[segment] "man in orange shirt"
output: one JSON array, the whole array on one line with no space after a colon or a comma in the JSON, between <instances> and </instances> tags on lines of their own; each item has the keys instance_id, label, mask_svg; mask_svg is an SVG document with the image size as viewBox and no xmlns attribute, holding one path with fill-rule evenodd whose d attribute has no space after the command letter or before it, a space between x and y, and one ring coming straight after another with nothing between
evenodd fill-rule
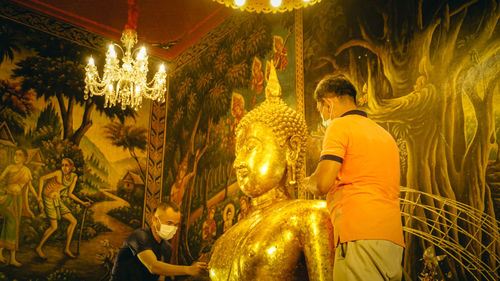
<instances>
[{"instance_id":1,"label":"man in orange shirt","mask_svg":"<svg viewBox=\"0 0 500 281\"><path fill-rule=\"evenodd\" d=\"M342 75L325 77L317 86L314 95L317 102L317 108L321 115L326 129L320 160L315 172L303 181L304 186L312 193L318 195L327 194L327 205L334 228L335 248L334 281L348 280L401 280L402 273L401 264L404 244L399 199L399 184L400 176L398 147L391 135L376 123L368 118L365 112L358 110L355 103L356 91L353 85Z\"/></svg>"}]
</instances>

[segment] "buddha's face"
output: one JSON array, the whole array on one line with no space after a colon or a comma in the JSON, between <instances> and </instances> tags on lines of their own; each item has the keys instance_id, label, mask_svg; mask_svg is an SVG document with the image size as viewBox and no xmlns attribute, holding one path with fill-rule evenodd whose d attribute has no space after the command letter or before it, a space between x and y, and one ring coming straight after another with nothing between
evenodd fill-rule
<instances>
[{"instance_id":1,"label":"buddha's face","mask_svg":"<svg viewBox=\"0 0 500 281\"><path fill-rule=\"evenodd\" d=\"M251 197L257 197L262 195L274 188L279 186L285 175L286 165L286 153L285 149L279 145L278 140L270 127L260 122L256 122L238 131L236 137L236 158L233 165L236 171L237 180L240 188L247 195Z\"/></svg>"}]
</instances>

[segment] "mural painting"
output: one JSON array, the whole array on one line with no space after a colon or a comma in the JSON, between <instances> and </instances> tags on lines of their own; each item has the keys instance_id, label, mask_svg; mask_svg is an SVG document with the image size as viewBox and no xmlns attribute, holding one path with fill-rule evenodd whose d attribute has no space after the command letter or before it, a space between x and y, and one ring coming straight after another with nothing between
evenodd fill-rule
<instances>
[{"instance_id":1,"label":"mural painting","mask_svg":"<svg viewBox=\"0 0 500 281\"><path fill-rule=\"evenodd\" d=\"M144 198L145 160L149 106L146 102L139 111L104 108L104 100L97 97L85 100L83 93L84 68L91 54L103 65L103 56L100 52L5 19L0 20L0 141L0 280L107 280L116 251L128 234L141 225Z\"/></svg>"},{"instance_id":2,"label":"mural painting","mask_svg":"<svg viewBox=\"0 0 500 281\"><path fill-rule=\"evenodd\" d=\"M234 131L239 122L246 113L264 100L264 89L270 69L271 60L275 62L283 89L283 95L286 102L295 106L295 86L293 14L266 16L245 13L231 16L235 18L226 21L237 21L239 25L233 26L239 31L230 33L219 41L211 45L200 55L183 67L174 70L170 82L170 95L167 122L163 195L181 206L183 217L183 226L181 232L174 237L173 243L178 253L178 262L188 264L193 260L206 259L213 243L218 237L244 216L248 208L248 198L242 194L236 184L232 166L234 158Z\"/></svg>"},{"instance_id":3,"label":"mural painting","mask_svg":"<svg viewBox=\"0 0 500 281\"><path fill-rule=\"evenodd\" d=\"M499 255L499 238L497 221L500 210L498 140L499 114L500 48L499 1L361 1L323 1L310 9L304 10L304 60L306 93L312 93L317 82L326 74L339 73L349 78L357 88L357 104L392 134L400 146L402 171L401 184L409 189L403 189L402 197L406 247L404 262L406 278L413 280L470 280L475 277L498 281ZM306 119L312 135L321 136L320 121L311 95L306 97Z\"/></svg>"}]
</instances>

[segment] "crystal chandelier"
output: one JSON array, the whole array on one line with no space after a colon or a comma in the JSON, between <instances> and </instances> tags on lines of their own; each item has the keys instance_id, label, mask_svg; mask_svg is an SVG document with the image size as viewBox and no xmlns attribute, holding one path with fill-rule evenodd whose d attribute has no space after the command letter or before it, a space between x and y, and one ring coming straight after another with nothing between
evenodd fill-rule
<instances>
[{"instance_id":1,"label":"crystal chandelier","mask_svg":"<svg viewBox=\"0 0 500 281\"><path fill-rule=\"evenodd\" d=\"M298 9L312 5L321 1L322 0L212 0L223 4L228 7L232 7L233 8L251 12L264 13L270 13L283 12L290 11L294 9Z\"/></svg>"},{"instance_id":2,"label":"crystal chandelier","mask_svg":"<svg viewBox=\"0 0 500 281\"><path fill-rule=\"evenodd\" d=\"M105 96L105 107L110 107L120 103L123 111L128 106L136 110L140 108L143 97L163 102L166 90L166 73L164 64L160 65L159 70L151 81L147 82L148 64L148 57L145 47L131 51L133 47L137 42L137 34L135 30L137 19L137 6L134 1L129 0L129 21L122 34L121 41L125 49L125 51L118 45L123 54L121 68L115 51L114 44L111 44L107 52L102 79L100 77L92 57L90 58L85 70L86 71L84 97L86 101L89 96ZM131 2L135 6L130 5Z\"/></svg>"}]
</instances>

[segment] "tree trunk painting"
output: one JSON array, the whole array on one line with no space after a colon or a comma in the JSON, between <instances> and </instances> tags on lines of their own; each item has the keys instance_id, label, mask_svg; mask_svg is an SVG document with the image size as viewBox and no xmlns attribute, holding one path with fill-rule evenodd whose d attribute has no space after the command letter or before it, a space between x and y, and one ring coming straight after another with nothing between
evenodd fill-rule
<instances>
[{"instance_id":1,"label":"tree trunk painting","mask_svg":"<svg viewBox=\"0 0 500 281\"><path fill-rule=\"evenodd\" d=\"M178 169L176 179L170 190L170 200L178 205L181 209L183 214L187 214L187 220L189 219L189 215L191 210L190 206L191 206L190 202L192 194L192 190L196 179L198 164L201 158L207 149L210 143L210 131L212 123L211 119L208 120L206 135L206 142L202 147L197 148L195 152L195 138L197 134L201 118L201 110L198 114L190 139L190 145ZM188 229L183 232L176 235L172 241L172 245L173 249L172 256L174 258L174 262L177 263L177 259L180 241L187 245L187 237ZM193 155L194 157L192 170L190 172L189 169L190 159ZM185 196L186 190L189 186L188 196ZM185 248L189 251L188 247Z\"/></svg>"},{"instance_id":2,"label":"tree trunk painting","mask_svg":"<svg viewBox=\"0 0 500 281\"><path fill-rule=\"evenodd\" d=\"M185 191L190 182L194 182L194 178L196 177L197 168L199 161L205 152L209 145L209 140L211 124L210 119L208 122L208 129L206 135L206 144L201 148L196 149L195 153L195 138L198 131L198 126L200 121L201 115L201 111L198 115L194 128L191 134L190 142L190 146L178 168L177 175L176 179L170 190L170 200L175 203L180 207L184 206L183 201L188 200L188 198L184 198ZM188 172L190 158L194 155L194 161L192 170Z\"/></svg>"},{"instance_id":3,"label":"tree trunk painting","mask_svg":"<svg viewBox=\"0 0 500 281\"><path fill-rule=\"evenodd\" d=\"M500 53L500 40L498 22L500 15L500 4L496 1L463 1L459 4L446 1L419 1L370 1L355 8L356 3L350 4L345 10L359 36L352 36L320 59L315 67L331 69L325 72L342 73L355 83L356 89L363 89L357 99L364 102L363 107L372 119L386 126L393 135L405 141L408 156L406 183L410 188L456 200L495 217L490 188L485 181L486 170L491 149L495 141L493 94L499 90L500 72L498 57ZM406 226L451 236L479 257L482 253L478 244L457 234L456 229L427 229L416 220L410 220ZM406 235L405 267L412 278L417 279L415 270L422 251L427 245L413 245L418 241ZM464 100L469 100L478 126L469 142L465 131ZM477 240L488 246L493 241L483 241L479 225L460 225L477 236ZM439 208L437 200L425 199L424 204ZM495 262L492 256L482 256L483 260L490 264ZM500 255L500 246L495 242L493 252ZM427 211L425 217L432 219L438 215ZM368 19L362 12L375 14ZM373 24L374 19L379 20L380 25ZM462 271L460 278L467 278Z\"/></svg>"}]
</instances>

